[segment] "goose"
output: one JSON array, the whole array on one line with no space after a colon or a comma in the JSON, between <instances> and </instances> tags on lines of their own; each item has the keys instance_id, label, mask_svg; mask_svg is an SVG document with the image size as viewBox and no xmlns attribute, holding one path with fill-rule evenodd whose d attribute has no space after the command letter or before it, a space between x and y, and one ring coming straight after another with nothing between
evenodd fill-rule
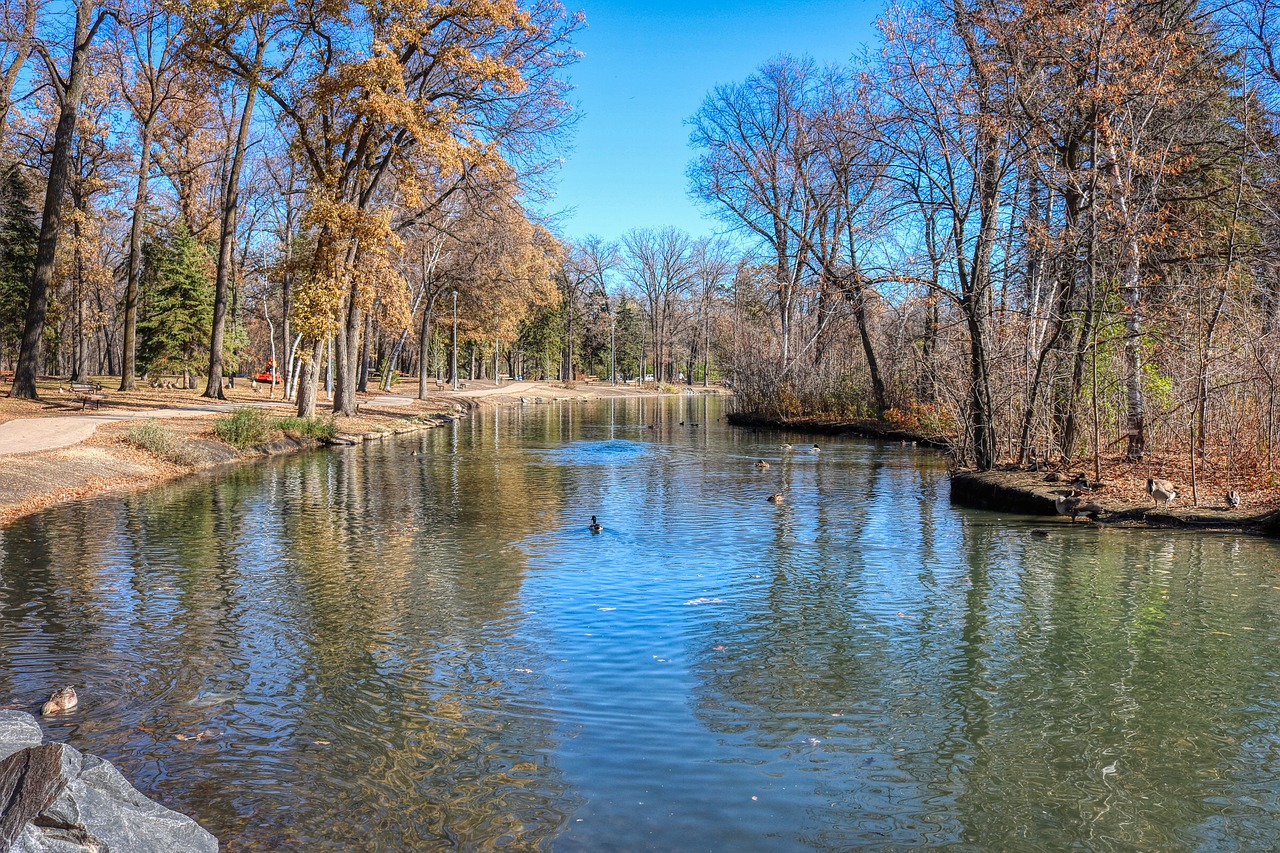
<instances>
[{"instance_id":1,"label":"goose","mask_svg":"<svg viewBox=\"0 0 1280 853\"><path fill-rule=\"evenodd\" d=\"M1152 478L1148 478L1146 485L1146 491L1153 499L1155 506L1159 507L1162 503L1167 505L1169 501L1177 497L1177 492L1172 482L1167 480Z\"/></svg>"},{"instance_id":2,"label":"goose","mask_svg":"<svg viewBox=\"0 0 1280 853\"><path fill-rule=\"evenodd\" d=\"M770 495L767 499L770 502L776 504L782 503L784 499L784 492L778 492Z\"/></svg>"},{"instance_id":3,"label":"goose","mask_svg":"<svg viewBox=\"0 0 1280 853\"><path fill-rule=\"evenodd\" d=\"M754 467L755 467L761 470L767 470L771 465L765 460L761 459L756 462Z\"/></svg>"},{"instance_id":4,"label":"goose","mask_svg":"<svg viewBox=\"0 0 1280 853\"><path fill-rule=\"evenodd\" d=\"M78 702L77 694L72 686L65 686L53 692L49 700L42 705L41 714L46 716L65 712L77 706Z\"/></svg>"},{"instance_id":5,"label":"goose","mask_svg":"<svg viewBox=\"0 0 1280 853\"><path fill-rule=\"evenodd\" d=\"M1106 511L1098 503L1085 503L1078 497L1066 497L1061 495L1056 497L1054 501L1056 511L1061 515L1070 517L1073 523L1079 517L1083 516L1087 519L1095 519Z\"/></svg>"},{"instance_id":6,"label":"goose","mask_svg":"<svg viewBox=\"0 0 1280 853\"><path fill-rule=\"evenodd\" d=\"M1235 490L1229 490L1226 495L1226 501L1229 508L1233 510L1238 509L1241 503L1240 494Z\"/></svg>"},{"instance_id":7,"label":"goose","mask_svg":"<svg viewBox=\"0 0 1280 853\"><path fill-rule=\"evenodd\" d=\"M591 518L591 522L588 529L594 534L598 534L602 532L604 528L602 526L598 521L596 516L594 514Z\"/></svg>"}]
</instances>

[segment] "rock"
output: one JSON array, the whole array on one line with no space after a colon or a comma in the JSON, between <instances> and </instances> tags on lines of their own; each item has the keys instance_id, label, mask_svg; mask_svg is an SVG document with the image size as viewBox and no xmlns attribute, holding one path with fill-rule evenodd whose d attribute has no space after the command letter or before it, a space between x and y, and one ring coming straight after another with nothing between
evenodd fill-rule
<instances>
[{"instance_id":1,"label":"rock","mask_svg":"<svg viewBox=\"0 0 1280 853\"><path fill-rule=\"evenodd\" d=\"M36 718L29 714L18 711L0 711L0 761L16 752L26 748L40 745L43 740L43 732Z\"/></svg>"},{"instance_id":2,"label":"rock","mask_svg":"<svg viewBox=\"0 0 1280 853\"><path fill-rule=\"evenodd\" d=\"M113 765L99 757L84 755L70 746L54 743L39 745L42 735L35 718L20 712L0 712L0 755L6 756L0 763L0 853L216 853L219 842L192 819L155 803L137 791Z\"/></svg>"}]
</instances>

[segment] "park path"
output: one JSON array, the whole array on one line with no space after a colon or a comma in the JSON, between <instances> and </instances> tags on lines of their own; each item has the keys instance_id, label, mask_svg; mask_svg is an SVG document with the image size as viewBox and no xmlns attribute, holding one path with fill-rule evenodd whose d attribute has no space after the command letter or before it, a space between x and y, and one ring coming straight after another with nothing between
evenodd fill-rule
<instances>
[{"instance_id":1,"label":"park path","mask_svg":"<svg viewBox=\"0 0 1280 853\"><path fill-rule=\"evenodd\" d=\"M222 413L244 406L267 408L284 406L293 407L294 403L282 401L264 401L251 403L223 404L214 403L146 410L103 409L90 414L18 419L0 423L0 456L51 450L75 445L92 436L98 427L104 424L133 420L180 418ZM414 403L414 398L403 395L384 394L372 398L369 402L387 406L406 406Z\"/></svg>"}]
</instances>

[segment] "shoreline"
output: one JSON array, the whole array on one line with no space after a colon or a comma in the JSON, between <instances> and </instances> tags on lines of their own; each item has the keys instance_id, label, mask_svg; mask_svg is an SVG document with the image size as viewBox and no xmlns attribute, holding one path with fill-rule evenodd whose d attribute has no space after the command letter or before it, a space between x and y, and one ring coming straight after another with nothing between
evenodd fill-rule
<instances>
[{"instance_id":1,"label":"shoreline","mask_svg":"<svg viewBox=\"0 0 1280 853\"><path fill-rule=\"evenodd\" d=\"M783 418L748 412L731 412L725 418L730 425L741 427L756 427L816 435L849 435L868 439L901 441L946 452L949 448L945 440L898 428L884 421L864 419L850 421L813 417Z\"/></svg>"},{"instance_id":2,"label":"shoreline","mask_svg":"<svg viewBox=\"0 0 1280 853\"><path fill-rule=\"evenodd\" d=\"M268 401L228 390L230 401L215 403L189 392L144 395L111 394L112 402L125 408L80 411L51 394L45 402L13 401L16 413L0 412L0 423L17 419L37 426L46 421L52 430L59 419L98 414L102 422L84 437L64 445L0 455L0 525L56 505L112 494L133 492L217 468L328 446L350 446L444 426L476 409L543 405L599 399L671 396L656 388L587 383L511 382L500 384L482 380L464 382L458 392L443 388L423 400L416 399L416 383L402 383L389 394L361 395L355 417L337 419L337 432L332 439L306 438L278 431L266 441L239 450L215 437L212 424L243 406L259 407ZM173 433L198 462L176 463L127 440L125 433L139 423L152 423ZM283 400L263 410L275 417L291 414ZM167 413L147 418L150 406ZM319 410L317 417L326 420L333 415ZM186 411L177 412L176 405L185 405ZM710 393L724 393L722 389L710 388ZM116 419L124 411L129 419Z\"/></svg>"},{"instance_id":3,"label":"shoreline","mask_svg":"<svg viewBox=\"0 0 1280 853\"><path fill-rule=\"evenodd\" d=\"M1155 509L1149 501L1134 499L1132 495L1112 494L1103 486L1095 493L1089 493L1086 500L1100 504L1105 510L1093 524L1126 529L1182 529L1203 532L1232 532L1280 538L1280 508L1272 506L1233 510L1223 507L1180 505ZM951 502L959 506L1050 519L1069 524L1071 520L1057 513L1054 498L1071 494L1073 490L1065 475L1056 481L1048 479L1055 476L1047 471L995 470L983 472L965 469L954 469L949 473ZM946 451L944 440L913 434L880 421L867 420L849 421L815 418L777 418L756 413L738 412L727 416L729 424L740 427L759 427L816 435L847 435L875 440L899 440Z\"/></svg>"},{"instance_id":4,"label":"shoreline","mask_svg":"<svg viewBox=\"0 0 1280 853\"><path fill-rule=\"evenodd\" d=\"M1103 517L1091 522L1103 526L1136 529L1180 529L1204 532L1241 532L1273 538L1280 537L1280 512L1273 508L1253 510L1232 510L1226 507L1184 506L1157 508L1147 503L1112 499L1103 494L1089 496L1088 500L1104 507ZM1047 481L1045 472L956 470L950 473L950 499L952 503L970 508L1060 519L1066 524L1071 521L1057 513L1054 498L1072 491L1069 483Z\"/></svg>"}]
</instances>

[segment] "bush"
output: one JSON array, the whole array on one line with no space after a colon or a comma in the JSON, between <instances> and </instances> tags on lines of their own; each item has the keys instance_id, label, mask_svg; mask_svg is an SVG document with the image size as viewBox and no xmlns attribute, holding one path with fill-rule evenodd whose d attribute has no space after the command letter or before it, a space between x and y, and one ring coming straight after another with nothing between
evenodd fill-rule
<instances>
[{"instance_id":1,"label":"bush","mask_svg":"<svg viewBox=\"0 0 1280 853\"><path fill-rule=\"evenodd\" d=\"M205 461L204 455L186 443L182 437L166 427L153 421L147 420L130 426L124 436L126 441L150 452L171 463L186 467L197 466Z\"/></svg>"},{"instance_id":2,"label":"bush","mask_svg":"<svg viewBox=\"0 0 1280 853\"><path fill-rule=\"evenodd\" d=\"M301 418L295 416L276 418L272 423L272 427L294 437L324 440L331 439L336 435L336 426L333 420L324 420L320 418Z\"/></svg>"},{"instance_id":3,"label":"bush","mask_svg":"<svg viewBox=\"0 0 1280 853\"><path fill-rule=\"evenodd\" d=\"M270 425L265 414L259 409L247 407L239 407L229 416L214 423L214 430L220 439L241 450L265 440L270 432Z\"/></svg>"}]
</instances>

